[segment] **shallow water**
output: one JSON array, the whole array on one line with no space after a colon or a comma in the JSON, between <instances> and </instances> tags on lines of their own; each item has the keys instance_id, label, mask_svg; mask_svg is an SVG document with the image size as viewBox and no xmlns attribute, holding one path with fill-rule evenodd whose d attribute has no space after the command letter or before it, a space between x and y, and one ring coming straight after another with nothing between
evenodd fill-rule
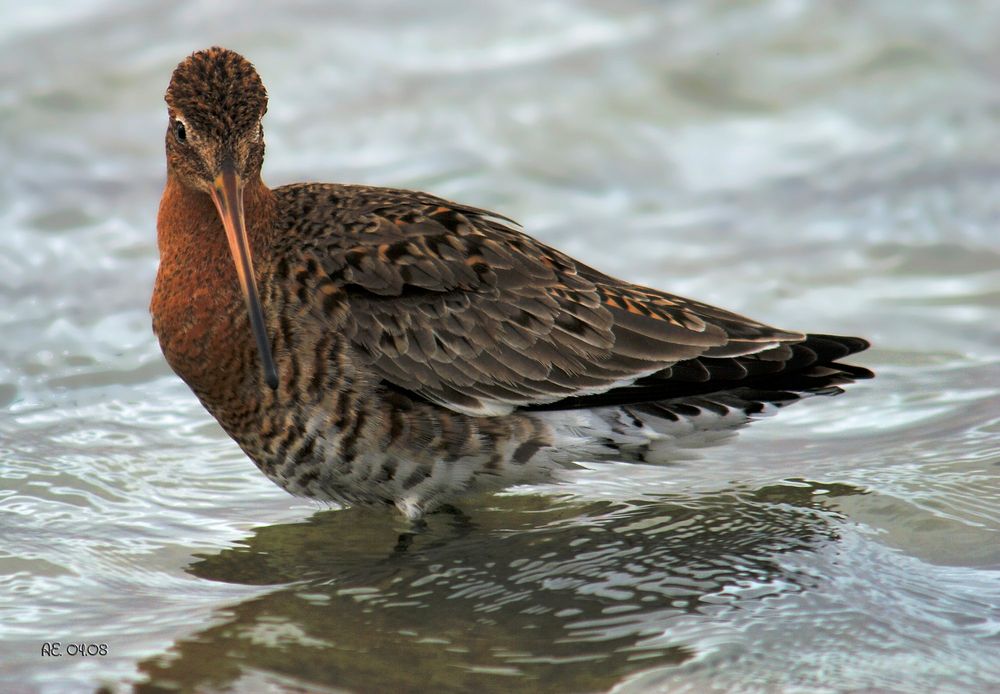
<instances>
[{"instance_id":1,"label":"shallow water","mask_svg":"<svg viewBox=\"0 0 1000 694\"><path fill-rule=\"evenodd\" d=\"M0 43L0 446L0 690L91 691L97 687L198 690L588 691L983 691L1000 680L1000 332L1000 155L1000 13L989 3L638 2L498 2L292 3L246 13L233 3L85 2L4 4ZM461 515L433 516L426 531L410 537L394 516L322 507L286 496L256 471L166 367L151 332L146 308L156 265L155 212L162 181L163 91L173 66L190 51L215 43L238 49L255 61L271 93L265 178L273 184L305 179L355 181L424 189L511 215L539 237L611 273L719 304L789 328L868 336L876 347L855 359L879 373L838 398L815 398L747 428L739 437L667 467L607 465L580 470L569 483L471 500ZM69 655L70 644L106 644L105 656ZM40 655L44 642L60 641L62 657Z\"/></svg>"}]
</instances>

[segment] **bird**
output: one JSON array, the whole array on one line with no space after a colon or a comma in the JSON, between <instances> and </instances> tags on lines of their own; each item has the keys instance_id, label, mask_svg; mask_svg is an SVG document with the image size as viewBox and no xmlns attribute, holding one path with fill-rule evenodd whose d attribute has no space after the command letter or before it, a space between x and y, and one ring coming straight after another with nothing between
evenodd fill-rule
<instances>
[{"instance_id":1,"label":"bird","mask_svg":"<svg viewBox=\"0 0 1000 694\"><path fill-rule=\"evenodd\" d=\"M726 310L609 276L535 239L504 215L417 191L352 184L299 183L270 188L261 179L268 94L254 65L235 51L217 46L193 53L178 64L167 87L166 181L157 216L159 263L150 306L153 329L167 362L227 433L266 476L293 495L349 506L397 508L410 521L478 494L551 479L581 461L670 462L679 440L737 428L751 419L806 395L838 393L841 385L873 376L869 370L837 361L870 346L863 338L781 330Z\"/></svg>"}]
</instances>

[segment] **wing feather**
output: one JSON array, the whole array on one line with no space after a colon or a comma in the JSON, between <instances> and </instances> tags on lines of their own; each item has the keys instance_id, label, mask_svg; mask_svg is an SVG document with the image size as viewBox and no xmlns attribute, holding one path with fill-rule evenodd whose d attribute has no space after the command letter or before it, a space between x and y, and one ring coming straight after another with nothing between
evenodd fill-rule
<instances>
[{"instance_id":1,"label":"wing feather","mask_svg":"<svg viewBox=\"0 0 1000 694\"><path fill-rule=\"evenodd\" d=\"M794 357L790 346L805 339L805 335L776 329L726 311L609 277L523 234L502 217L420 193L356 186L311 186L310 191L336 199L336 205L316 205L296 223L315 232L306 247L324 276L320 283L333 283L347 316L343 327L357 355L387 383L458 411L474 414L500 414L522 406L542 406L571 398L591 396L653 378L661 390L668 381L705 382L714 379L738 380L752 373L780 370ZM315 302L319 311L329 310L330 303L318 291ZM753 358L751 368L739 361Z\"/></svg>"}]
</instances>

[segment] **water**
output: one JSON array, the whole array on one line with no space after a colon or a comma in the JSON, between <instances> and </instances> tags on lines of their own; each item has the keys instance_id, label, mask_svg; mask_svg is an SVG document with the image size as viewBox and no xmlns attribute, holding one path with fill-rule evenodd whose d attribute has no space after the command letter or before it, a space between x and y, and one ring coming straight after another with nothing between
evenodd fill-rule
<instances>
[{"instance_id":1,"label":"water","mask_svg":"<svg viewBox=\"0 0 1000 694\"><path fill-rule=\"evenodd\" d=\"M511 691L985 691L1000 680L1000 251L999 241L1000 13L987 1L961 3L669 2L499 2L290 3L248 11L236 3L161 3L94 0L69 7L52 2L3 4L0 43L0 410L0 689L21 692L92 691L100 686L147 691ZM876 347L856 359L880 374L841 397L809 401L752 426L736 439L665 468L607 464L582 471L569 483L471 500L463 516L433 516L426 532L406 540L394 516L322 507L286 496L255 470L165 366L149 327L147 304L156 265L154 216L163 177L164 90L172 68L187 52L217 43L242 51L256 63L271 93L266 181L349 180L418 188L507 213L534 234L606 271L731 308L782 326L868 336ZM107 656L70 655L74 644L106 646ZM63 656L41 656L42 643L60 641Z\"/></svg>"}]
</instances>

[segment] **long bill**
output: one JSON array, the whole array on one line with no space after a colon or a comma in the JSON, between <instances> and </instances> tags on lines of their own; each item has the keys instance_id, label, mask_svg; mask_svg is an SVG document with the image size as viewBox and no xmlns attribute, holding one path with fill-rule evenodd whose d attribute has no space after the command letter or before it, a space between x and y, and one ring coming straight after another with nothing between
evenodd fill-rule
<instances>
[{"instance_id":1,"label":"long bill","mask_svg":"<svg viewBox=\"0 0 1000 694\"><path fill-rule=\"evenodd\" d=\"M223 224L249 314L251 326L261 358L266 382L273 390L278 387L278 379L271 352L256 284L250 247L244 217L243 194L243 184L235 170L235 166L230 162L224 162L221 168L221 172L215 179L211 195Z\"/></svg>"}]
</instances>

